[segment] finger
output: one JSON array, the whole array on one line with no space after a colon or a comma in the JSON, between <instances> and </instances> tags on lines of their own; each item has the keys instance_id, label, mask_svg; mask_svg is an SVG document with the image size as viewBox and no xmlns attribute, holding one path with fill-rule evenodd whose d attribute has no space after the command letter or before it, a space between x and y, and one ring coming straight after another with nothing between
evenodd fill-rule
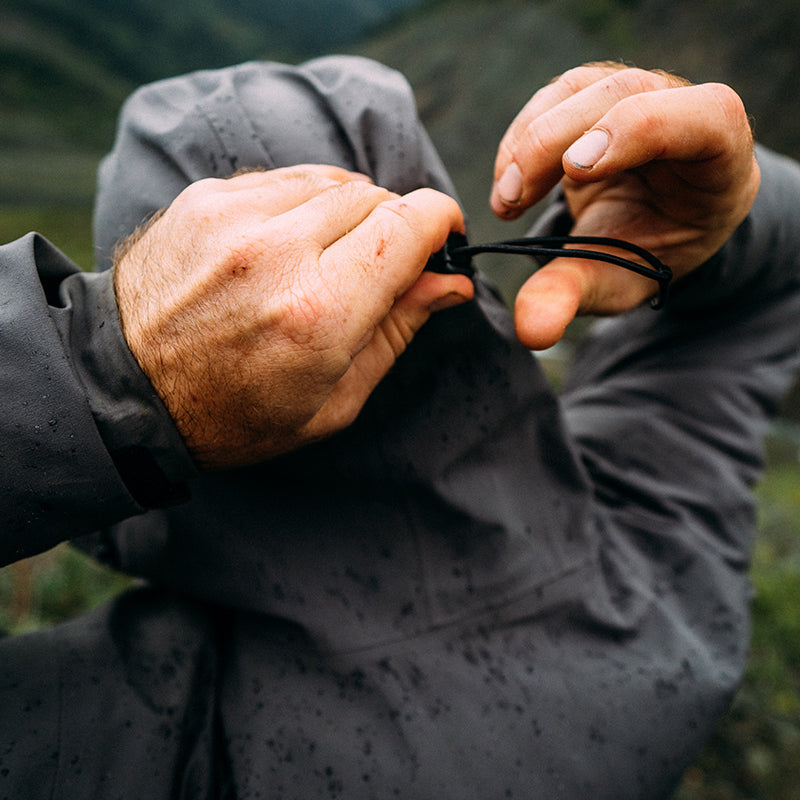
<instances>
[{"instance_id":1,"label":"finger","mask_svg":"<svg viewBox=\"0 0 800 800\"><path fill-rule=\"evenodd\" d=\"M391 310L376 328L363 348L355 355L350 370L350 379L355 379L362 385L366 396L386 374L434 312L465 303L474 295L471 281L463 275L446 275L428 272L424 272L408 291L398 298Z\"/></svg>"},{"instance_id":2,"label":"finger","mask_svg":"<svg viewBox=\"0 0 800 800\"><path fill-rule=\"evenodd\" d=\"M578 181L602 180L614 174L641 166L655 160L684 162L684 176L695 173L694 187L716 192L740 177L739 173L750 169L753 145L751 127L741 99L732 89L721 84L703 84L695 86L655 91L625 98L618 102L566 151L563 164L566 174ZM709 165L712 160L720 160L719 166Z\"/></svg>"},{"instance_id":3,"label":"finger","mask_svg":"<svg viewBox=\"0 0 800 800\"><path fill-rule=\"evenodd\" d=\"M447 195L430 189L420 189L409 194L378 203L359 225L327 247L320 258L320 269L335 288L335 294L345 310L358 309L359 313L347 315L357 330L368 319L374 325L384 318L396 299L410 288L421 274L430 254L442 248L450 231L464 231L463 216L457 203Z\"/></svg>"},{"instance_id":4,"label":"finger","mask_svg":"<svg viewBox=\"0 0 800 800\"><path fill-rule=\"evenodd\" d=\"M417 333L434 312L466 302L473 296L473 284L464 275L445 275L425 271L409 290L399 298L387 316L374 331L366 345L355 355L349 368L333 389L322 409L304 429L303 435L313 439L319 439L345 427L353 421L376 386L386 375Z\"/></svg>"},{"instance_id":5,"label":"finger","mask_svg":"<svg viewBox=\"0 0 800 800\"><path fill-rule=\"evenodd\" d=\"M654 282L650 279L608 264L563 257L553 260L529 278L517 294L515 305L515 327L518 338L528 349L541 350L553 346L561 339L568 325L577 316L584 313L613 314L630 309L642 303L654 294Z\"/></svg>"},{"instance_id":6,"label":"finger","mask_svg":"<svg viewBox=\"0 0 800 800\"><path fill-rule=\"evenodd\" d=\"M285 202L287 209L266 222L263 234L276 243L281 242L289 246L303 244L315 247L319 253L360 225L379 204L397 197L394 193L365 181L326 182L325 178L306 174L307 186L301 183L290 190L290 196Z\"/></svg>"},{"instance_id":7,"label":"finger","mask_svg":"<svg viewBox=\"0 0 800 800\"><path fill-rule=\"evenodd\" d=\"M522 137L526 128L538 117L598 81L628 67L618 62L598 62L583 65L567 71L537 91L517 115L501 141L496 166L496 173L498 177L507 165L509 156L514 150L512 143Z\"/></svg>"},{"instance_id":8,"label":"finger","mask_svg":"<svg viewBox=\"0 0 800 800\"><path fill-rule=\"evenodd\" d=\"M196 219L206 218L217 225L222 215L227 216L228 224L240 224L252 228L253 217L259 222L285 213L301 205L330 188L350 183L372 185L366 176L339 168L322 165L303 165L298 167L270 170L254 170L241 173L226 179L205 179L197 181L186 188L173 204L178 209L184 208Z\"/></svg>"},{"instance_id":9,"label":"finger","mask_svg":"<svg viewBox=\"0 0 800 800\"><path fill-rule=\"evenodd\" d=\"M238 205L242 214L254 214L260 219L278 216L301 206L329 189L354 183L360 186L372 186L371 181L365 176L338 168L321 165L308 165L264 172L254 172L239 175L222 182L222 191L226 193L227 201Z\"/></svg>"},{"instance_id":10,"label":"finger","mask_svg":"<svg viewBox=\"0 0 800 800\"><path fill-rule=\"evenodd\" d=\"M540 200L554 187L563 174L562 157L567 148L624 98L673 86L681 80L662 73L630 68L617 70L602 76L602 70L591 70L585 77L581 74L563 79L563 85L554 87L543 100L534 102L530 109L526 108L512 125L501 143L495 165L495 179L490 202L497 216L512 218ZM598 79L589 81L592 74Z\"/></svg>"}]
</instances>

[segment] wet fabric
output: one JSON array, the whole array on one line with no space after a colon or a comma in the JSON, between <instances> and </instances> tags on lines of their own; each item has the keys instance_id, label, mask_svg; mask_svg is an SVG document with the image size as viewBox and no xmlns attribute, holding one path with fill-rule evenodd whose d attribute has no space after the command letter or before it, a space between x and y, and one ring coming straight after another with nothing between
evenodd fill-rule
<instances>
[{"instance_id":1,"label":"wet fabric","mask_svg":"<svg viewBox=\"0 0 800 800\"><path fill-rule=\"evenodd\" d=\"M748 649L748 562L753 529L752 484L761 472L761 438L796 365L799 248L786 212L800 201L800 172L795 164L760 150L763 187L751 215L723 251L675 289L665 310L642 309L598 325L557 397L532 355L515 341L511 317L488 282L479 278L475 302L434 315L349 429L330 440L256 467L211 476L194 473L165 412L120 349L119 331L82 339L75 332L88 304L113 310L103 275L60 278L71 321L54 327L89 419L95 448L148 447L160 476L188 488L189 502L146 511L105 455L93 469L120 497L92 506L117 522L82 544L148 584L79 621L0 644L3 701L0 727L0 797L448 798L478 797L665 798L720 716L740 678ZM193 180L246 167L326 162L361 171L400 193L425 185L455 192L416 116L411 90L397 73L365 60L337 57L295 67L256 63L164 81L138 91L123 110L116 146L100 170L95 233L103 267L116 242ZM92 524L83 520L29 531L38 548ZM570 221L558 201L536 231L564 233ZM3 257L32 286L35 257L16 251ZM22 529L3 528L4 553L26 545ZM25 299L33 325L53 313L29 294Z\"/></svg>"}]
</instances>

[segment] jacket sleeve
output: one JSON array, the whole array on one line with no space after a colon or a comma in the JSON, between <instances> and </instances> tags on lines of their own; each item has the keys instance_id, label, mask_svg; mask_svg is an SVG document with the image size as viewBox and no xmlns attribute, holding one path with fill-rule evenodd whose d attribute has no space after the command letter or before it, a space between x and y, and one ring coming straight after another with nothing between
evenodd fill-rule
<instances>
[{"instance_id":1,"label":"jacket sleeve","mask_svg":"<svg viewBox=\"0 0 800 800\"><path fill-rule=\"evenodd\" d=\"M192 463L166 410L127 347L121 331L114 298L111 273L84 274L38 234L31 234L0 248L0 444L0 564L8 563L160 504L177 501L182 494L182 481L193 472Z\"/></svg>"},{"instance_id":2,"label":"jacket sleeve","mask_svg":"<svg viewBox=\"0 0 800 800\"><path fill-rule=\"evenodd\" d=\"M705 550L742 569L747 567L753 528L752 486L761 474L763 438L796 369L800 326L800 228L792 222L800 203L800 166L761 148L758 153L763 185L750 215L720 253L675 287L666 309L656 313L647 307L599 325L575 363L564 394L565 413L580 453L591 474L597 495L624 530L669 531L670 547L685 554Z\"/></svg>"}]
</instances>

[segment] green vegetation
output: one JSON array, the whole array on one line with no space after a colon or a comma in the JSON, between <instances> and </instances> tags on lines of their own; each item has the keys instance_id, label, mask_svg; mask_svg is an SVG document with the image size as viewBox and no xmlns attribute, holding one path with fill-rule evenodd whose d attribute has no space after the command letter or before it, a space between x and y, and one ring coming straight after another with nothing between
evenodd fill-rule
<instances>
[{"instance_id":1,"label":"green vegetation","mask_svg":"<svg viewBox=\"0 0 800 800\"><path fill-rule=\"evenodd\" d=\"M722 720L714 736L687 775L674 800L798 800L800 793L800 683L800 499L800 466L796 458L771 466L759 489L760 510L759 533L755 549L752 573L755 591L751 655L746 676L730 710Z\"/></svg>"},{"instance_id":2,"label":"green vegetation","mask_svg":"<svg viewBox=\"0 0 800 800\"><path fill-rule=\"evenodd\" d=\"M18 238L28 232L33 230L45 233L48 239L70 256L73 261L84 269L91 269L94 263L91 236L91 208L87 206L66 206L60 207L38 206L7 206L0 204L0 241L5 242Z\"/></svg>"},{"instance_id":3,"label":"green vegetation","mask_svg":"<svg viewBox=\"0 0 800 800\"><path fill-rule=\"evenodd\" d=\"M424 120L456 182L477 238L514 234L523 228L501 226L488 212L485 199L491 176L494 148L503 130L533 90L566 68L585 61L610 58L672 69L696 80L723 80L737 88L754 116L759 139L787 153L800 157L800 116L795 112L800 16L789 0L758 9L754 0L539 0L388 0L384 3L354 0L344 29L340 2L316 2L311 16L306 3L257 0L197 0L192 4L133 0L125 5L104 0L8 0L0 14L0 234L3 242L36 228L85 268L93 263L90 224L96 164L112 141L115 115L125 95L140 82L260 56L295 61L333 47L376 57L405 71L415 89ZM780 425L771 441L769 469L760 488L759 534L754 555L753 637L750 664L743 686L711 742L687 774L675 800L800 800L800 499L800 466L794 426ZM0 571L0 627L16 632L38 628L78 614L128 586L131 580L104 569L71 548L63 547ZM414 6L413 13L387 26L386 22L399 8ZM519 276L498 274L509 296ZM787 404L786 417L799 419L800 398ZM315 28L301 27L293 14L320 22ZM350 38L366 28L377 32L359 43ZM480 264L492 272L491 258Z\"/></svg>"},{"instance_id":4,"label":"green vegetation","mask_svg":"<svg viewBox=\"0 0 800 800\"><path fill-rule=\"evenodd\" d=\"M21 633L47 627L91 609L128 587L132 582L130 578L103 567L71 546L61 545L47 553L19 562L0 570L0 629L15 633Z\"/></svg>"}]
</instances>

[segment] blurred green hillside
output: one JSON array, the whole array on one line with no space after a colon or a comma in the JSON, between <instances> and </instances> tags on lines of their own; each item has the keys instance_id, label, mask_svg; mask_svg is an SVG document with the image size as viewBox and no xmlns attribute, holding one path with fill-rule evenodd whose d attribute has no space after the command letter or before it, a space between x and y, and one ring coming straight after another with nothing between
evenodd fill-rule
<instances>
[{"instance_id":1,"label":"blurred green hillside","mask_svg":"<svg viewBox=\"0 0 800 800\"><path fill-rule=\"evenodd\" d=\"M0 203L88 204L93 190L93 171L99 154L111 144L116 114L124 97L141 83L200 68L210 68L268 55L277 59L291 60L354 40L420 0L349 0L344 4L329 0L301 0L289 4L279 0L187 0L166 3L155 0L130 0L124 4L110 0L5 0L0 16Z\"/></svg>"},{"instance_id":2,"label":"blurred green hillside","mask_svg":"<svg viewBox=\"0 0 800 800\"><path fill-rule=\"evenodd\" d=\"M333 50L370 54L403 70L416 88L424 119L455 178L479 237L494 224L486 210L485 200L495 145L508 122L534 89L568 67L592 59L609 58L675 70L694 80L720 80L732 84L746 101L761 141L792 155L800 156L800 117L792 110L797 98L798 42L800 22L795 0L778 0L765 12L752 0L508 0L273 0L181 0L167 4L150 0L5 0L0 19L0 206L58 205L87 208L91 202L96 162L112 140L116 113L124 97L140 83L198 68L209 68L257 57L293 61Z\"/></svg>"},{"instance_id":3,"label":"blurred green hillside","mask_svg":"<svg viewBox=\"0 0 800 800\"><path fill-rule=\"evenodd\" d=\"M199 68L210 68L257 57L296 61L331 50L370 55L405 71L415 89L423 117L457 185L476 239L514 234L528 222L507 228L492 217L486 203L495 146L502 132L532 91L566 68L589 60L617 59L678 72L693 80L719 80L731 84L745 99L760 141L800 158L800 48L800 15L796 0L757 5L753 0L388 0L200 0L167 3L150 0L6 0L0 9L0 237L4 242L34 228L40 230L85 268L92 265L90 215L96 165L112 141L116 114L124 97L138 84ZM800 800L800 435L786 418L769 441L769 470L760 489L761 511L753 574L755 588L753 653L746 681L713 741L686 776L676 800ZM126 579L96 567L68 548L64 547L0 571L0 626L16 631L49 624L79 612L128 584ZM798 420L800 401L794 398L786 414ZM521 275L510 275L503 288L510 294Z\"/></svg>"}]
</instances>

